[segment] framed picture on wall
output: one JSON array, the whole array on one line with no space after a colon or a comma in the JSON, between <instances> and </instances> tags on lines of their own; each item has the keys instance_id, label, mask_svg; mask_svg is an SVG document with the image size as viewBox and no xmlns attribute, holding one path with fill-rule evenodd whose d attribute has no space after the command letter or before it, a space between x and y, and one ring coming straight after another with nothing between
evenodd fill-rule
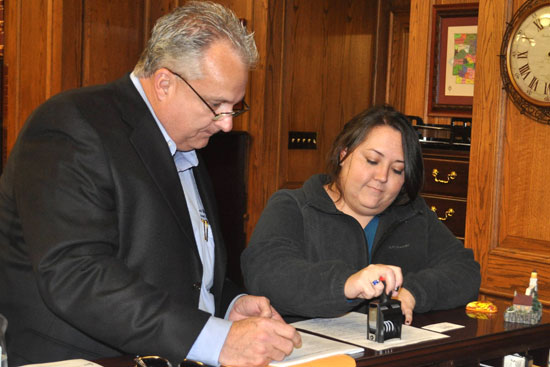
<instances>
[{"instance_id":1,"label":"framed picture on wall","mask_svg":"<svg viewBox=\"0 0 550 367\"><path fill-rule=\"evenodd\" d=\"M445 116L470 117L472 112L477 48L477 36L478 6L477 2L468 4L434 5L432 21L432 36L430 56L429 94L428 105L428 114L434 116Z\"/></svg>"}]
</instances>

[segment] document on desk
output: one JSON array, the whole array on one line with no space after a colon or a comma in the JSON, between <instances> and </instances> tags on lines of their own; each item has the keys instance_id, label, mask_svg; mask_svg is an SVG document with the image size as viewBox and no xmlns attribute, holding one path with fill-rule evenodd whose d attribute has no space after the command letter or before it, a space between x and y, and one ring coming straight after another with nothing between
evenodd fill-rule
<instances>
[{"instance_id":1,"label":"document on desk","mask_svg":"<svg viewBox=\"0 0 550 367\"><path fill-rule=\"evenodd\" d=\"M383 343L374 342L367 339L367 315L362 313L352 312L340 317L334 318L318 318L291 323L295 328L311 332L320 335L324 335L338 340L378 351L396 347L449 337L448 335L443 334L406 325L402 325L401 339L396 338L387 340Z\"/></svg>"},{"instance_id":2,"label":"document on desk","mask_svg":"<svg viewBox=\"0 0 550 367\"><path fill-rule=\"evenodd\" d=\"M273 362L268 366L279 367L284 367L307 362L336 355L343 354L351 355L360 353L364 351L364 349L360 347L332 340L325 338L302 332L300 333L302 340L302 348L295 348L292 353L280 362Z\"/></svg>"}]
</instances>

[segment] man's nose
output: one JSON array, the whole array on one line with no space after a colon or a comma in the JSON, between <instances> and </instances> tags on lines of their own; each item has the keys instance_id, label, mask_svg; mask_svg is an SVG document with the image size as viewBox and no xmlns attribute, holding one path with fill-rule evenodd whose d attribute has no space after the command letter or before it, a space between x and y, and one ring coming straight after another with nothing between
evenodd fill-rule
<instances>
[{"instance_id":1,"label":"man's nose","mask_svg":"<svg viewBox=\"0 0 550 367\"><path fill-rule=\"evenodd\" d=\"M233 117L229 115L217 121L216 120L216 125L224 132L228 132L232 130L233 124Z\"/></svg>"}]
</instances>

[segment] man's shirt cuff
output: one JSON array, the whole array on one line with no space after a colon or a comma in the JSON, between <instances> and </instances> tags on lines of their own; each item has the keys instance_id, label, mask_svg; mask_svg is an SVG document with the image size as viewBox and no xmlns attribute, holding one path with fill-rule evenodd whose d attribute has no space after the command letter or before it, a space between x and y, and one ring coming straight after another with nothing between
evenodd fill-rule
<instances>
[{"instance_id":1,"label":"man's shirt cuff","mask_svg":"<svg viewBox=\"0 0 550 367\"><path fill-rule=\"evenodd\" d=\"M201 332L191 348L187 356L188 359L199 361L212 366L217 366L220 353L224 343L233 322L227 320L211 316L201 331Z\"/></svg>"}]
</instances>

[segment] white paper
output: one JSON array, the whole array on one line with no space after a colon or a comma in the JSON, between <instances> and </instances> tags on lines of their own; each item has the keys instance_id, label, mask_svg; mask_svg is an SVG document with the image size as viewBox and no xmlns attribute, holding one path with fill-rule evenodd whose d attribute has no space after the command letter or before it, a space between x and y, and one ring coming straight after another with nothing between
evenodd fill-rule
<instances>
[{"instance_id":1,"label":"white paper","mask_svg":"<svg viewBox=\"0 0 550 367\"><path fill-rule=\"evenodd\" d=\"M82 359L72 359L70 360L66 360L54 362L38 364L28 364L20 367L77 367L102 367L102 366L93 362Z\"/></svg>"},{"instance_id":2,"label":"white paper","mask_svg":"<svg viewBox=\"0 0 550 367\"><path fill-rule=\"evenodd\" d=\"M448 331L466 327L463 325L455 324L447 322L442 322L440 323L432 324L421 327L424 329L429 330L436 332L443 333Z\"/></svg>"},{"instance_id":3,"label":"white paper","mask_svg":"<svg viewBox=\"0 0 550 367\"><path fill-rule=\"evenodd\" d=\"M361 346L378 351L396 347L408 345L430 340L433 340L450 337L448 335L437 333L406 325L402 325L401 339L395 338L387 340L382 343L371 341L367 339L367 315L362 313L352 312L337 318L320 318L301 321L291 324L296 328L310 331L321 335L325 335L342 341Z\"/></svg>"},{"instance_id":4,"label":"white paper","mask_svg":"<svg viewBox=\"0 0 550 367\"><path fill-rule=\"evenodd\" d=\"M278 367L289 366L296 364L309 362L313 360L341 354L356 354L364 351L363 348L339 342L302 332L300 333L302 340L302 348L295 348L292 353L280 362L271 362L270 366Z\"/></svg>"}]
</instances>

